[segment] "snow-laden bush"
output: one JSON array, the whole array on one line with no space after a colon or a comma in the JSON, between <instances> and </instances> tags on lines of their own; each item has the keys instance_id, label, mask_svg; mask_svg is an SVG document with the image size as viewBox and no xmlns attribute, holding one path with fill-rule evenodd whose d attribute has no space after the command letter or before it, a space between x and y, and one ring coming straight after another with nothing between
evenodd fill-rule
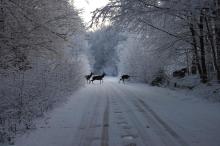
<instances>
[{"instance_id":1,"label":"snow-laden bush","mask_svg":"<svg viewBox=\"0 0 220 146\"><path fill-rule=\"evenodd\" d=\"M120 60L119 65L119 69L121 74L127 74L131 75L133 79L137 81L146 82L150 83L156 76L160 71L164 70L170 61L171 58L167 59L170 54L165 50L159 49L156 48L161 44L155 45L154 44L156 43L152 43L152 40L146 41L148 40L142 40L139 36L139 39L137 35L132 35L125 41L118 46L119 56Z\"/></svg>"},{"instance_id":2,"label":"snow-laden bush","mask_svg":"<svg viewBox=\"0 0 220 146\"><path fill-rule=\"evenodd\" d=\"M34 119L43 115L47 111L62 102L84 83L83 78L83 74L87 71L88 65L87 59L83 55L82 51L86 46L86 42L84 36L84 28L81 20L78 15L78 11L69 3L69 0L37 0L39 1L25 0L20 1L14 0L2 0L0 3L2 8L0 14L0 49L0 107L0 143L13 142L12 138L18 133L34 127Z\"/></svg>"},{"instance_id":3,"label":"snow-laden bush","mask_svg":"<svg viewBox=\"0 0 220 146\"><path fill-rule=\"evenodd\" d=\"M38 60L38 62L32 65L32 69L27 71L21 72L17 72L5 73L5 75L1 75L0 93L1 97L0 104L0 126L0 130L1 135L5 133L8 135L15 134L15 132L31 128L32 126L33 119L43 115L47 111L52 108L57 104L64 101L69 96L84 83L83 76L82 76L84 71L85 73L84 62L75 60L71 61L56 61L53 65L44 62L47 60ZM4 142L2 138L1 137L1 142Z\"/></svg>"}]
</instances>

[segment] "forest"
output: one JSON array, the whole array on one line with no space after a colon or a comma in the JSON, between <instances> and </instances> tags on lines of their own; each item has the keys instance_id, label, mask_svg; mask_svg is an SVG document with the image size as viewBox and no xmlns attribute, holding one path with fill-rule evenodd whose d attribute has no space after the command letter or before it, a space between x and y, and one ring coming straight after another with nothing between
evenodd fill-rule
<instances>
[{"instance_id":1,"label":"forest","mask_svg":"<svg viewBox=\"0 0 220 146\"><path fill-rule=\"evenodd\" d=\"M172 0L149 1L143 0L113 0L104 7L93 12L92 26L104 21L108 21L117 29L122 30L121 34L126 37L126 40L118 44L121 68L120 66L121 72L127 72L131 74L136 74L143 81L148 81L152 79L152 76L156 75L157 73L174 71L183 68L187 69L187 74L198 74L202 83L206 83L212 80L217 80L219 83L220 77L220 72L219 68L220 64L219 37L220 33L219 32L219 1L197 0L180 0L182 1Z\"/></svg>"},{"instance_id":2,"label":"forest","mask_svg":"<svg viewBox=\"0 0 220 146\"><path fill-rule=\"evenodd\" d=\"M51 109L60 102L65 101L65 97L71 94L82 85L84 80L80 78L87 69L87 67L82 52L85 45L85 37L84 39L85 30L78 11L72 6L68 0L14 0L1 0L0 3L1 8L0 12L0 76L1 80L0 87L0 142L12 142L12 138L18 133L33 128L33 119L40 117L47 111Z\"/></svg>"}]
</instances>

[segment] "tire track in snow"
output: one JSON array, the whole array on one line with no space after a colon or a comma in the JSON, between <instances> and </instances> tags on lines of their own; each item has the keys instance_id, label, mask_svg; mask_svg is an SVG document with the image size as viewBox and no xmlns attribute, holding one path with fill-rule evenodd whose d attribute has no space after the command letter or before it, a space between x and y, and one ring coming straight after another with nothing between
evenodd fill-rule
<instances>
[{"instance_id":1,"label":"tire track in snow","mask_svg":"<svg viewBox=\"0 0 220 146\"><path fill-rule=\"evenodd\" d=\"M156 134L160 139L163 144L163 145L168 146L179 145L172 137L171 138L168 132L168 135L166 129L160 125L160 123L153 118L151 114L147 113L143 107L139 105L140 104L136 101L134 100L132 101L134 105L135 105L138 110L148 122L150 124L146 126L149 128L154 129L154 131Z\"/></svg>"},{"instance_id":2,"label":"tire track in snow","mask_svg":"<svg viewBox=\"0 0 220 146\"><path fill-rule=\"evenodd\" d=\"M80 146L83 141L85 138L85 133L84 131L86 130L83 130L88 128L88 124L87 121L88 123L89 113L90 115L89 110L92 109L93 100L92 101L90 97L90 101L89 99L83 111L83 113L79 127L78 131L75 136L76 138L75 137L76 142L74 142L74 146Z\"/></svg>"},{"instance_id":3,"label":"tire track in snow","mask_svg":"<svg viewBox=\"0 0 220 146\"><path fill-rule=\"evenodd\" d=\"M94 136L96 124L97 119L99 111L98 110L99 104L100 106L100 101L99 97L90 97L90 100L88 100L87 106L85 106L84 114L81 121L78 133L76 133L78 138L76 139L77 141L75 145L76 146L89 146L91 145L93 140L98 139L100 139L97 137L96 139Z\"/></svg>"},{"instance_id":4,"label":"tire track in snow","mask_svg":"<svg viewBox=\"0 0 220 146\"><path fill-rule=\"evenodd\" d=\"M150 108L142 99L138 99L139 101L148 112L151 113L152 116L165 128L168 133L169 131L169 133L173 138L177 140L180 145L181 143L181 146L190 146L185 142L186 141L182 139L169 125L164 121Z\"/></svg>"},{"instance_id":5,"label":"tire track in snow","mask_svg":"<svg viewBox=\"0 0 220 146\"><path fill-rule=\"evenodd\" d=\"M133 111L130 106L131 105L128 105L127 101L121 97L121 93L123 93L124 92L119 92L118 87L116 90L115 86L113 87L114 86L110 87L113 89L115 94L118 95L117 98L121 106L123 106L123 110L124 108L127 112L126 113L127 115L126 116L133 127L133 128L137 130L138 134L137 132L138 135L134 134L133 136L134 140L139 137L140 137L142 144L143 145L144 143L144 146L151 146L155 144L155 143L152 139L150 135L151 134L147 132L145 128L142 127L145 127L141 121L140 121L137 116ZM138 144L132 143L130 144L136 145ZM127 135L131 135L130 133Z\"/></svg>"},{"instance_id":6,"label":"tire track in snow","mask_svg":"<svg viewBox=\"0 0 220 146\"><path fill-rule=\"evenodd\" d=\"M126 92L126 95L129 91L129 95L133 95L135 97L132 100L134 105L138 108L141 112L148 120L151 125L156 128L160 128L158 129L163 133L158 133L163 135L160 135L162 141L168 146L172 145L172 142L167 139L166 136L167 138L166 134L164 134L163 130L164 129L173 139L176 142L181 146L189 146L181 136L180 137L176 131L172 128L161 118L157 115L155 111L150 108L150 106L143 100L137 97L139 96L133 93L135 92L132 92L127 89L123 88L125 94ZM163 127L162 129L159 127Z\"/></svg>"},{"instance_id":7,"label":"tire track in snow","mask_svg":"<svg viewBox=\"0 0 220 146\"><path fill-rule=\"evenodd\" d=\"M109 140L108 136L109 138L108 134L109 120L109 97L107 97L107 103L106 108L104 112L103 121L102 133L101 142L101 146L109 146L108 141Z\"/></svg>"}]
</instances>

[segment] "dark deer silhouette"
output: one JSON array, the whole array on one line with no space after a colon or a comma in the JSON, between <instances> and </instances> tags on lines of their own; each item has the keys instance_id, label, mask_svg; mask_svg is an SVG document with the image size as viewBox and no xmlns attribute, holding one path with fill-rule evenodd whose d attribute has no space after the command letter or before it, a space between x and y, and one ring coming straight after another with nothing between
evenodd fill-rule
<instances>
[{"instance_id":1,"label":"dark deer silhouette","mask_svg":"<svg viewBox=\"0 0 220 146\"><path fill-rule=\"evenodd\" d=\"M131 76L125 74L121 76L119 82L120 84L121 80L124 84L126 79L127 81Z\"/></svg>"},{"instance_id":2,"label":"dark deer silhouette","mask_svg":"<svg viewBox=\"0 0 220 146\"><path fill-rule=\"evenodd\" d=\"M89 82L91 77L92 77L93 73L94 72L89 73L91 74L85 76L85 77L87 81L87 83L91 83Z\"/></svg>"},{"instance_id":3,"label":"dark deer silhouette","mask_svg":"<svg viewBox=\"0 0 220 146\"><path fill-rule=\"evenodd\" d=\"M131 77L135 77L137 76L126 75L128 74L124 74L120 77L119 84L122 80L123 83L125 83L125 80L129 80Z\"/></svg>"},{"instance_id":4,"label":"dark deer silhouette","mask_svg":"<svg viewBox=\"0 0 220 146\"><path fill-rule=\"evenodd\" d=\"M102 82L103 84L103 78L104 78L106 74L105 75L104 71L102 75L99 75L93 76L91 81L89 81L93 83L95 80L99 80L101 85Z\"/></svg>"}]
</instances>

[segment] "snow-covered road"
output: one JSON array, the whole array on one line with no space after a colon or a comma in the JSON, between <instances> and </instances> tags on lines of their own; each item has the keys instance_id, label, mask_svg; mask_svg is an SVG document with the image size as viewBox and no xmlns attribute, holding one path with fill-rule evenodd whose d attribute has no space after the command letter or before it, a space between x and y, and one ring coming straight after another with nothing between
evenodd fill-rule
<instances>
[{"instance_id":1,"label":"snow-covered road","mask_svg":"<svg viewBox=\"0 0 220 146\"><path fill-rule=\"evenodd\" d=\"M72 96L68 102L49 113L46 118L37 122L37 129L17 138L15 145L18 146L220 146L220 103L211 103L201 99L185 95L176 91L139 84L119 84L116 79L108 78L104 82L101 86L98 82L92 85L87 85Z\"/></svg>"}]
</instances>

